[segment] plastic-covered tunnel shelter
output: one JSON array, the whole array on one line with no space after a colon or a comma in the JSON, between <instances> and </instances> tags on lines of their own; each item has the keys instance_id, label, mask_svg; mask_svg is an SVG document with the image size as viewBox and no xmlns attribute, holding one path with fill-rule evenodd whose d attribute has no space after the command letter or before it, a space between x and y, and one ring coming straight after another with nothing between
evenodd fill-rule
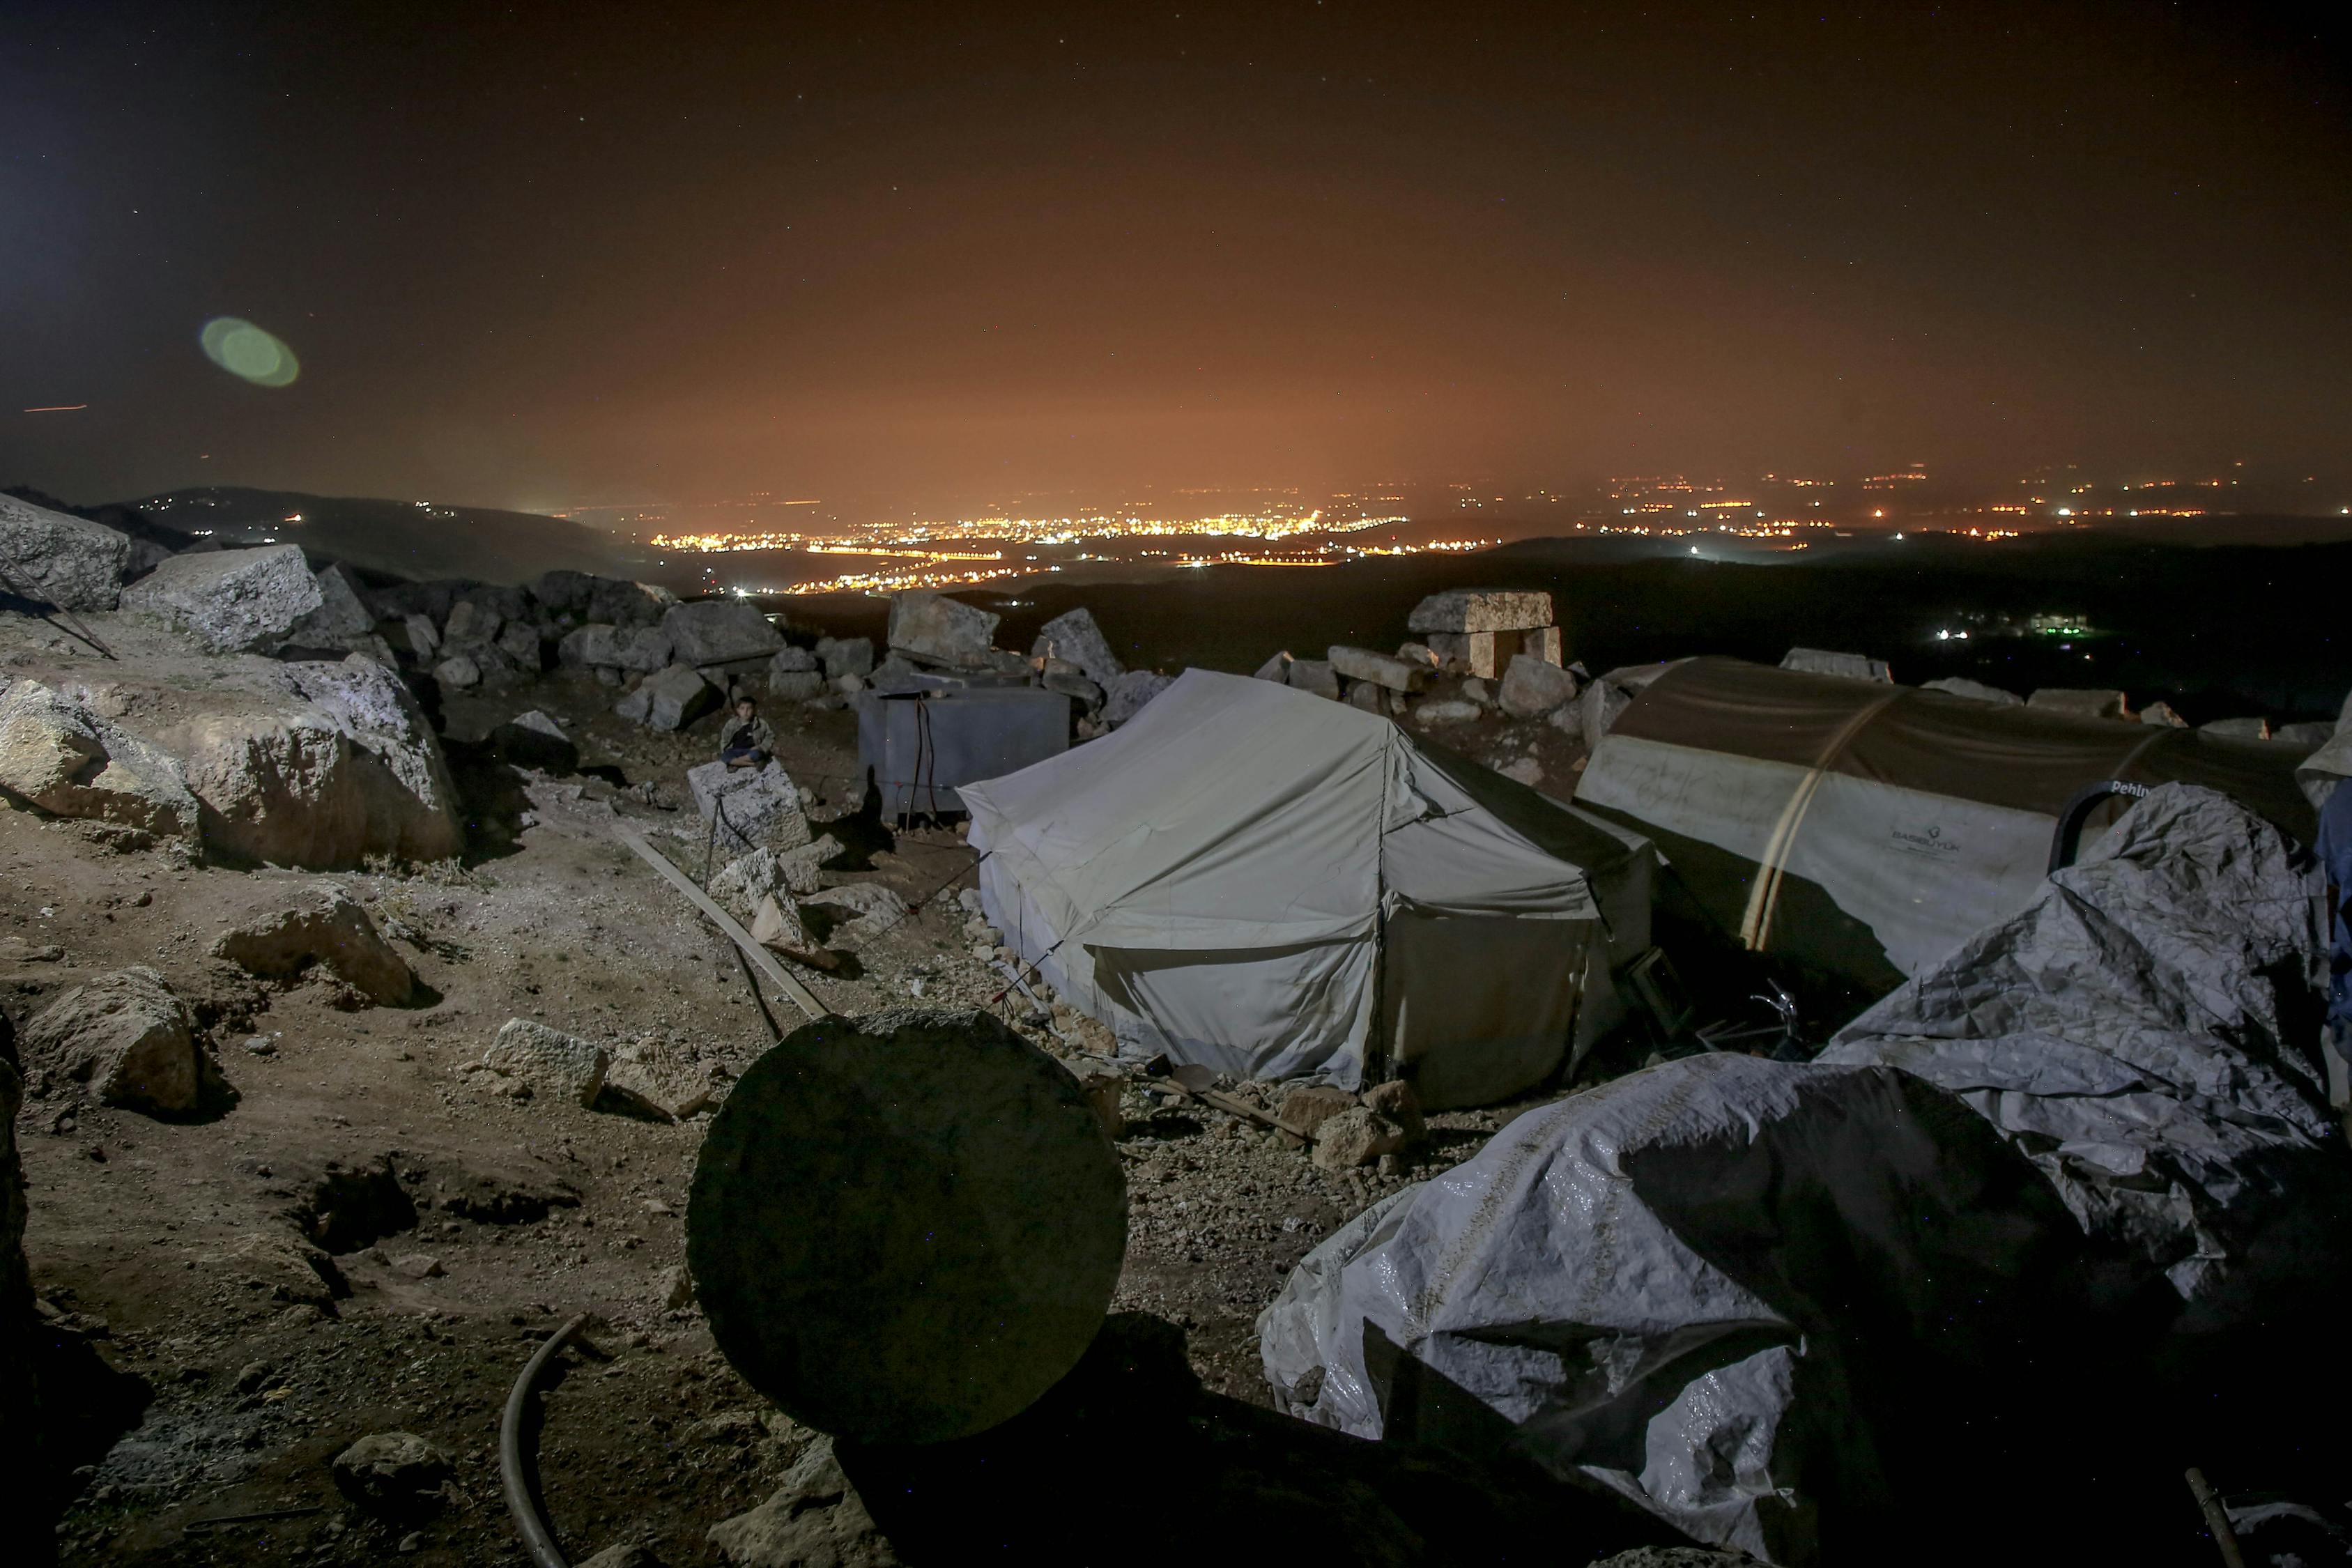
<instances>
[{"instance_id":1,"label":"plastic-covered tunnel shelter","mask_svg":"<svg viewBox=\"0 0 2352 1568\"><path fill-rule=\"evenodd\" d=\"M1414 738L1389 720L1276 683L1192 669L1110 736L1003 777L963 786L987 915L1067 1000L1108 1025L1127 1047L1255 1079L1318 1079L1350 1089L1391 1074L1411 1079L1430 1109L1492 1102L1539 1082L1622 1016L1613 974L1648 947L1651 849L1643 841Z\"/></svg>"},{"instance_id":2,"label":"plastic-covered tunnel shelter","mask_svg":"<svg viewBox=\"0 0 2352 1568\"><path fill-rule=\"evenodd\" d=\"M1887 684L1787 671L1727 658L1696 658L1670 667L1631 703L1592 752L1577 788L1577 804L1647 836L1711 916L1751 949L1789 958L1876 994L1886 992L1990 923L2021 910L2044 881L2058 817L2078 792L2099 782L2199 784L2224 792L2308 845L2315 822L2294 775L2306 749L2284 742L2223 740L2182 728L2070 716ZM2089 819L2086 845L2127 800Z\"/></svg>"}]
</instances>

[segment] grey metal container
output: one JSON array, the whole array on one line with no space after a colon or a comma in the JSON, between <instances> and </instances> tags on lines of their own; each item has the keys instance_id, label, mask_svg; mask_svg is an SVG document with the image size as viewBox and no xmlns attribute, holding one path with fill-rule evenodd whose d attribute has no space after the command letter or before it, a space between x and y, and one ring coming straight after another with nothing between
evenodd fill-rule
<instances>
[{"instance_id":1,"label":"grey metal container","mask_svg":"<svg viewBox=\"0 0 2352 1568\"><path fill-rule=\"evenodd\" d=\"M883 812L892 815L963 810L955 787L967 782L1001 776L1066 751L1070 731L1070 700L1063 694L1038 688L974 686L859 694L859 771L880 788Z\"/></svg>"}]
</instances>

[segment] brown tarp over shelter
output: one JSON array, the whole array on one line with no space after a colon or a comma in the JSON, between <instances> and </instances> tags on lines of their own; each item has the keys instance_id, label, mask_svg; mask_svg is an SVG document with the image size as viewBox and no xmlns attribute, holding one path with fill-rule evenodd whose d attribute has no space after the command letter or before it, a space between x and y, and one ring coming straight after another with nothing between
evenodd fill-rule
<instances>
[{"instance_id":1,"label":"brown tarp over shelter","mask_svg":"<svg viewBox=\"0 0 2352 1568\"><path fill-rule=\"evenodd\" d=\"M1594 752L1578 785L1577 804L1649 836L1710 914L1753 950L1780 954L1881 994L1942 956L1976 931L2024 907L2042 885L2058 816L2080 789L2101 781L2199 784L2225 793L2308 845L2315 823L2294 773L2306 749L2281 742L2224 740L2185 730L1983 703L1936 691L1806 674L1711 657L1683 661L1657 678L1626 710ZM2092 817L2086 846L2116 813Z\"/></svg>"}]
</instances>

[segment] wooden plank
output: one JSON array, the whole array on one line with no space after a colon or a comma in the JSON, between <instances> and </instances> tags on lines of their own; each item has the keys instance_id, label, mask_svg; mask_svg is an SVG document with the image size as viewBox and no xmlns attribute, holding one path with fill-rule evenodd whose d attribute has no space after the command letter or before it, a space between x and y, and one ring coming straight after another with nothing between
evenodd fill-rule
<instances>
[{"instance_id":1,"label":"wooden plank","mask_svg":"<svg viewBox=\"0 0 2352 1568\"><path fill-rule=\"evenodd\" d=\"M782 968L776 959L723 909L715 903L680 869L632 829L616 826L614 836L667 879L743 952L749 961L813 1020L833 1015L812 993Z\"/></svg>"}]
</instances>

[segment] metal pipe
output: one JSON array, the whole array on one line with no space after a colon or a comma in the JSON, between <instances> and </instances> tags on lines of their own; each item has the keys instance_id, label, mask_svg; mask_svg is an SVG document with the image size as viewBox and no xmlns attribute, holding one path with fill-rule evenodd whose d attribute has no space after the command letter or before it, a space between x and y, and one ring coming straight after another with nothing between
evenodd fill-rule
<instances>
[{"instance_id":1,"label":"metal pipe","mask_svg":"<svg viewBox=\"0 0 2352 1568\"><path fill-rule=\"evenodd\" d=\"M513 1384L502 1415L499 1436L499 1467L504 1497L527 1552L536 1568L570 1568L531 1496L522 1452L521 1424L537 1381L552 1356L587 1320L583 1313L566 1321L534 1352Z\"/></svg>"}]
</instances>

